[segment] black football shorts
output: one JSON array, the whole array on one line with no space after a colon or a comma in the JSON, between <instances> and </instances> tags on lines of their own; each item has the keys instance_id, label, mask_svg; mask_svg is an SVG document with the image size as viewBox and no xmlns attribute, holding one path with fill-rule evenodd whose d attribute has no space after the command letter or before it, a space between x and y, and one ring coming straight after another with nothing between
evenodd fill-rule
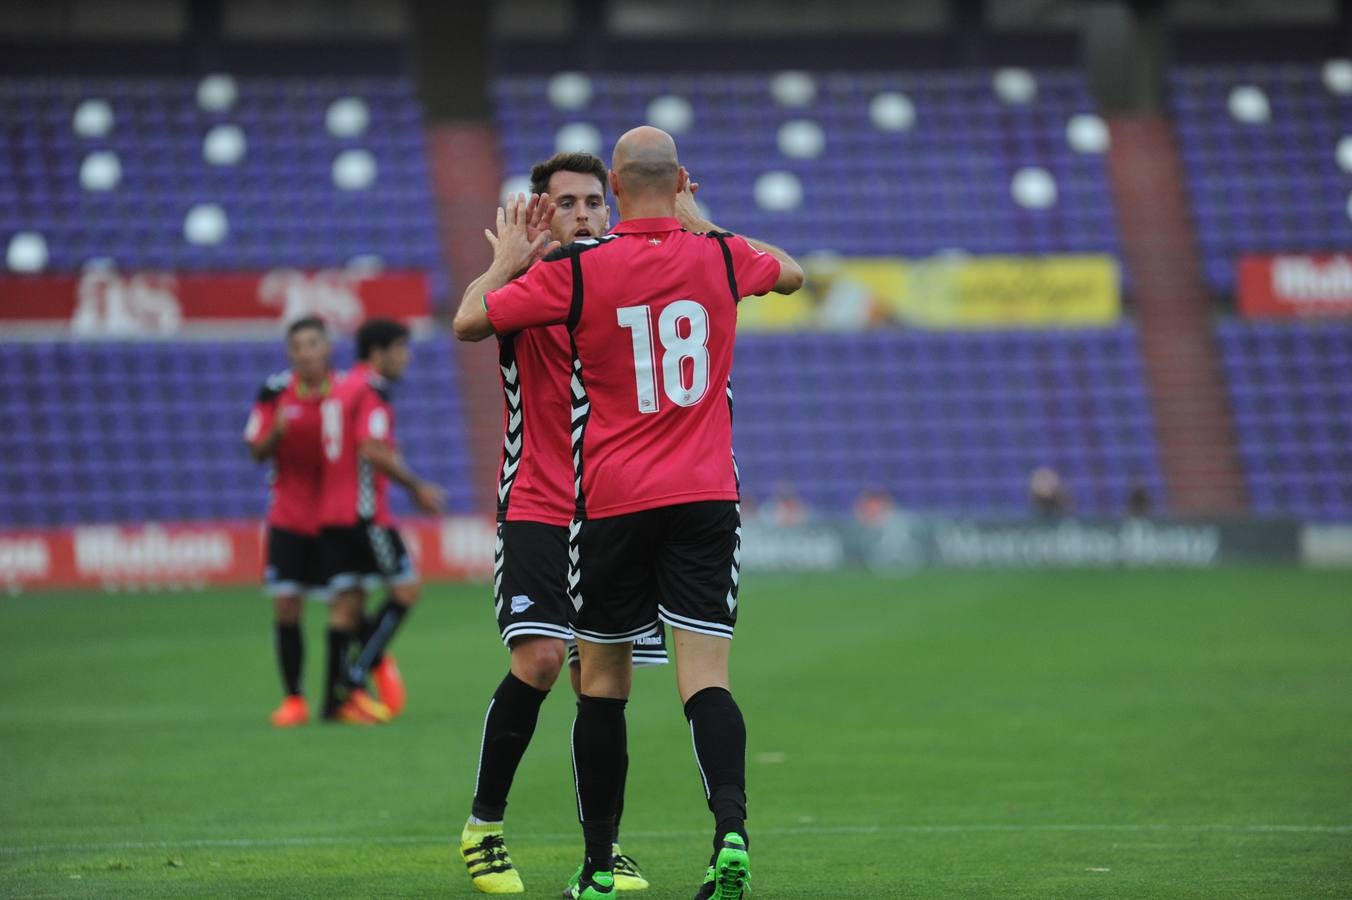
<instances>
[{"instance_id":1,"label":"black football shorts","mask_svg":"<svg viewBox=\"0 0 1352 900\"><path fill-rule=\"evenodd\" d=\"M733 501L704 501L656 508L613 517L576 522L570 528L570 554L577 554L569 574L573 630L577 637L600 643L618 643L650 634L659 621L676 628L731 639L736 624L741 538L739 506Z\"/></svg>"},{"instance_id":2,"label":"black football shorts","mask_svg":"<svg viewBox=\"0 0 1352 900\"><path fill-rule=\"evenodd\" d=\"M563 639L568 643L568 662L577 662L577 651L570 623L571 604L567 588L569 557L569 527L522 521L510 521L498 524L494 564L494 599L498 625L503 642L509 647L516 638L534 635ZM634 640L634 666L663 665L669 661L663 629L659 628Z\"/></svg>"},{"instance_id":3,"label":"black football shorts","mask_svg":"<svg viewBox=\"0 0 1352 900\"><path fill-rule=\"evenodd\" d=\"M368 522L361 522L353 526L325 527L321 533L325 563L325 573L329 591L336 593L356 589L373 590L383 585L392 587L418 582L419 575L397 528Z\"/></svg>"},{"instance_id":4,"label":"black football shorts","mask_svg":"<svg viewBox=\"0 0 1352 900\"><path fill-rule=\"evenodd\" d=\"M296 532L269 526L267 530L264 582L267 593L273 597L301 596L307 593L322 592L326 585L321 541L317 535L304 535Z\"/></svg>"}]
</instances>

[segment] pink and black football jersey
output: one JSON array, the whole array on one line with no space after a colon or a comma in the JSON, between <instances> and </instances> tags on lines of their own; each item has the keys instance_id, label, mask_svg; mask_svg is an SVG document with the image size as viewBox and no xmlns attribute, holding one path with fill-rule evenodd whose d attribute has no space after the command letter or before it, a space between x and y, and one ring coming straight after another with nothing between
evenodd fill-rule
<instances>
[{"instance_id":1,"label":"pink and black football jersey","mask_svg":"<svg viewBox=\"0 0 1352 900\"><path fill-rule=\"evenodd\" d=\"M364 363L359 363L337 382L330 396L321 404L324 471L321 521L324 526L349 526L364 522L386 525L393 525L388 498L388 478L360 455L359 448L362 442L370 438L394 444L394 420L387 396L385 380Z\"/></svg>"},{"instance_id":2,"label":"pink and black football jersey","mask_svg":"<svg viewBox=\"0 0 1352 900\"><path fill-rule=\"evenodd\" d=\"M561 325L530 329L500 336L499 346L500 374L504 391L504 440L497 493L498 521L528 521L560 526L570 524L575 510L571 448L570 386L572 353L568 329Z\"/></svg>"},{"instance_id":3,"label":"pink and black football jersey","mask_svg":"<svg viewBox=\"0 0 1352 900\"><path fill-rule=\"evenodd\" d=\"M283 417L287 425L274 453L267 522L271 526L304 535L317 534L320 528L318 513L323 475L320 435L320 405L329 392L330 380L318 391L307 391L302 383L288 371L269 377L260 390L245 428L245 440L255 444L271 433L278 416Z\"/></svg>"},{"instance_id":4,"label":"pink and black football jersey","mask_svg":"<svg viewBox=\"0 0 1352 900\"><path fill-rule=\"evenodd\" d=\"M543 325L566 324L572 340L572 375L569 385L576 518L604 518L658 507L708 500L738 500L738 484L732 452L730 377L739 297L769 292L781 272L778 261L731 234L696 235L682 230L675 218L626 220L603 239L578 241L555 252L518 279L485 297L489 319L499 336Z\"/></svg>"}]
</instances>

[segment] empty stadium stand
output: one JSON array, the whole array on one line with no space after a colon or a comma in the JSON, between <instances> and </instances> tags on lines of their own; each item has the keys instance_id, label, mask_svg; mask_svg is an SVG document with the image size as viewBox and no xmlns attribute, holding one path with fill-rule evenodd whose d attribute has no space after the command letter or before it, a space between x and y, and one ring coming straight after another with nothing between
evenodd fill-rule
<instances>
[{"instance_id":1,"label":"empty stadium stand","mask_svg":"<svg viewBox=\"0 0 1352 900\"><path fill-rule=\"evenodd\" d=\"M1352 131L1352 93L1336 93L1315 63L1304 64L1194 67L1178 68L1171 75L1170 96L1208 283L1215 290L1225 293L1234 291L1236 258L1245 252L1326 251L1352 247L1352 142L1345 140Z\"/></svg>"},{"instance_id":2,"label":"empty stadium stand","mask_svg":"<svg viewBox=\"0 0 1352 900\"><path fill-rule=\"evenodd\" d=\"M955 249L981 254L1105 253L1122 256L1104 158L1107 138L1080 72L967 70L944 72L505 77L494 82L506 189L520 189L529 164L560 149L604 150L622 130L646 120L673 129L715 221L807 253L918 257ZM20 234L41 236L43 272L77 272L91 260L110 259L121 268L200 271L342 266L359 257L432 273L438 297L447 289L420 113L410 84L401 78L0 79L0 253ZM865 490L886 489L906 509L1004 516L1028 514L1028 474L1044 464L1063 474L1080 516L1119 516L1132 485L1145 485L1158 512L1170 512L1137 327L1086 330L743 335L735 368L736 442L746 496L762 502L787 483L817 512L843 514ZM284 365L279 341L5 342L0 364L0 528L25 528L92 522L253 518L264 511L264 470L249 463L239 436L260 378ZM1352 99L1327 90L1315 65L1178 69L1171 87L1180 146L1210 286L1230 290L1235 256L1244 251L1335 249L1352 244L1339 141L1352 119ZM1346 326L1223 324L1217 331L1253 512L1325 520L1352 520L1352 333ZM452 511L468 512L486 495L472 473L463 373L447 337L417 342L418 359L395 398L402 444L414 467L447 487Z\"/></svg>"},{"instance_id":3,"label":"empty stadium stand","mask_svg":"<svg viewBox=\"0 0 1352 900\"><path fill-rule=\"evenodd\" d=\"M242 442L244 421L265 375L286 368L280 341L182 342L43 342L6 343L0 362L0 527L41 527L93 522L179 521L258 518L265 512L266 467L253 464ZM414 470L446 487L451 512L472 511L468 461L451 349L445 338L415 341L415 361L394 394L397 436ZM411 510L401 491L393 489L394 509L404 515ZM345 341L336 354L341 363L349 363L353 355Z\"/></svg>"},{"instance_id":4,"label":"empty stadium stand","mask_svg":"<svg viewBox=\"0 0 1352 900\"><path fill-rule=\"evenodd\" d=\"M19 233L39 235L46 247L45 271L76 271L92 259L109 259L122 269L259 270L280 266L311 268L343 266L355 258L376 256L386 268L432 272L434 297L444 295L446 282L431 197L419 108L409 80L391 78L303 79L116 79L26 78L0 81L0 252Z\"/></svg>"},{"instance_id":5,"label":"empty stadium stand","mask_svg":"<svg viewBox=\"0 0 1352 900\"><path fill-rule=\"evenodd\" d=\"M555 77L506 77L496 81L497 112L507 175L523 176L533 162L564 148L602 150L629 127L647 121L672 129L679 140L682 161L702 185L715 222L803 252L831 250L848 255L925 256L952 248L977 253L1118 252L1113 210L1102 157L1104 139L1083 74L1067 71L974 71L921 73L805 73L643 77L598 75L575 83Z\"/></svg>"},{"instance_id":6,"label":"empty stadium stand","mask_svg":"<svg viewBox=\"0 0 1352 900\"><path fill-rule=\"evenodd\" d=\"M753 336L741 342L735 377L737 445L747 496L766 498L779 482L792 483L810 505L823 512L846 510L863 490L884 488L908 508L1022 515L1028 509L1027 480L1032 467L1050 464L1064 474L1080 514L1119 515L1132 478L1141 477L1160 506L1164 499L1133 330L1087 332ZM264 470L250 463L240 441L244 417L263 374L283 366L279 347L272 342L98 343L34 342L8 345L0 360L0 455L7 460L0 497L0 522L9 527L64 525L81 522L246 518L262 514ZM448 488L452 511L472 510L472 486L450 350L442 339L417 343L417 360L395 397L402 446L415 468Z\"/></svg>"},{"instance_id":7,"label":"empty stadium stand","mask_svg":"<svg viewBox=\"0 0 1352 900\"><path fill-rule=\"evenodd\" d=\"M1347 521L1352 518L1352 326L1341 324L1264 324L1229 322L1218 329L1253 512L1264 515L1291 516L1314 521Z\"/></svg>"},{"instance_id":8,"label":"empty stadium stand","mask_svg":"<svg viewBox=\"0 0 1352 900\"><path fill-rule=\"evenodd\" d=\"M1129 486L1136 478L1147 487L1157 509L1167 507L1134 328L1077 332L877 333L862 335L803 335L741 338L734 375L735 441L746 496L764 502L781 482L791 485L811 508L829 512L847 511L862 491L886 489L903 508L1018 517L1029 513L1029 472L1042 465L1054 467L1068 484L1078 515L1118 516L1124 513Z\"/></svg>"}]
</instances>

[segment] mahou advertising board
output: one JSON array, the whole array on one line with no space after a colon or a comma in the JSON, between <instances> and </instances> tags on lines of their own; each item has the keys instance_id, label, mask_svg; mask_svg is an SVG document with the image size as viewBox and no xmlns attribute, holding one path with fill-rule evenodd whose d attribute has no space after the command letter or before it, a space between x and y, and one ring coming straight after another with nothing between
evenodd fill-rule
<instances>
[{"instance_id":1,"label":"mahou advertising board","mask_svg":"<svg viewBox=\"0 0 1352 900\"><path fill-rule=\"evenodd\" d=\"M134 339L230 333L275 334L287 323L306 316L320 316L339 332L351 332L365 319L376 316L401 320L416 326L429 320L431 306L428 279L424 272L375 272L359 269L296 270L280 269L259 273L202 273L128 272L96 267L77 275L0 275L0 332L13 336L58 334L80 338Z\"/></svg>"},{"instance_id":2,"label":"mahou advertising board","mask_svg":"<svg viewBox=\"0 0 1352 900\"><path fill-rule=\"evenodd\" d=\"M1244 256L1238 264L1237 297L1239 310L1244 316L1254 318L1273 318L1352 317L1352 254L1286 254L1269 256Z\"/></svg>"},{"instance_id":3,"label":"mahou advertising board","mask_svg":"<svg viewBox=\"0 0 1352 900\"><path fill-rule=\"evenodd\" d=\"M198 523L78 526L70 529L0 532L0 590L19 591L30 589L75 588L133 589L153 587L187 587L261 584L264 566L265 533L262 524L251 522L211 522ZM457 516L440 519L416 519L401 523L401 533L424 578L437 581L485 580L491 576L496 535L494 523L488 518Z\"/></svg>"}]
</instances>

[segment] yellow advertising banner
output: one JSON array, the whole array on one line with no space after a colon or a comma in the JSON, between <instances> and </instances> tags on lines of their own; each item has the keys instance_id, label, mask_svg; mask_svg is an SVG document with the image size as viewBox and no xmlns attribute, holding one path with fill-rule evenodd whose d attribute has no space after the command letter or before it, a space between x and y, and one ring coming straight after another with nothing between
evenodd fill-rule
<instances>
[{"instance_id":1,"label":"yellow advertising banner","mask_svg":"<svg viewBox=\"0 0 1352 900\"><path fill-rule=\"evenodd\" d=\"M1065 255L1038 257L949 255L919 260L892 258L847 258L823 255L809 256L802 261L808 278L803 291L787 298L771 295L742 303L739 316L741 326L749 330L783 331L814 330L856 331L896 326L939 330L1035 327L1101 327L1118 321L1121 311L1118 263L1108 255Z\"/></svg>"}]
</instances>

